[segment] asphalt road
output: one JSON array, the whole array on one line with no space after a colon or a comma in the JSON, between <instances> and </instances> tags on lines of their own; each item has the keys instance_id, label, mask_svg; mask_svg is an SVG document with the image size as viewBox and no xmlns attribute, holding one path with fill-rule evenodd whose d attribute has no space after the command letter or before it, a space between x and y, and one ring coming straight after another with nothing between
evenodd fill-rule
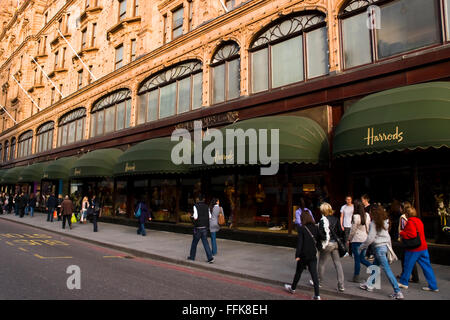
<instances>
[{"instance_id":1,"label":"asphalt road","mask_svg":"<svg viewBox=\"0 0 450 320\"><path fill-rule=\"evenodd\" d=\"M288 294L282 288L262 283L235 278L193 268L147 259L129 256L128 254L35 228L7 221L0 220L0 299L5 300L14 299L29 300L40 299L91 300L95 299L118 300L265 300L311 299L311 295L303 293Z\"/></svg>"}]
</instances>

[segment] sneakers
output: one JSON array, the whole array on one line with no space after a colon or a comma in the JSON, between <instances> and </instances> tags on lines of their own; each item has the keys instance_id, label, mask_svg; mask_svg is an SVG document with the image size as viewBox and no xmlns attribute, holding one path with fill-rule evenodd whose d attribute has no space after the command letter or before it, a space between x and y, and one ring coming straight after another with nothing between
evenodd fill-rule
<instances>
[{"instance_id":1,"label":"sneakers","mask_svg":"<svg viewBox=\"0 0 450 320\"><path fill-rule=\"evenodd\" d=\"M348 252L344 254L346 255L343 256L343 258L349 257L349 253Z\"/></svg>"},{"instance_id":2,"label":"sneakers","mask_svg":"<svg viewBox=\"0 0 450 320\"><path fill-rule=\"evenodd\" d=\"M361 284L360 287L360 289L365 290L369 292L373 292L374 288L373 290L373 287L368 286L365 284Z\"/></svg>"},{"instance_id":3,"label":"sneakers","mask_svg":"<svg viewBox=\"0 0 450 320\"><path fill-rule=\"evenodd\" d=\"M207 262L211 264L215 261L214 256L212 259L207 261Z\"/></svg>"},{"instance_id":4,"label":"sneakers","mask_svg":"<svg viewBox=\"0 0 450 320\"><path fill-rule=\"evenodd\" d=\"M314 286L314 284L313 280L309 280L309 284L312 286ZM322 288L322 285L319 281L319 288Z\"/></svg>"},{"instance_id":5,"label":"sneakers","mask_svg":"<svg viewBox=\"0 0 450 320\"><path fill-rule=\"evenodd\" d=\"M188 255L187 260L194 261L196 260L194 259L189 256Z\"/></svg>"},{"instance_id":6,"label":"sneakers","mask_svg":"<svg viewBox=\"0 0 450 320\"><path fill-rule=\"evenodd\" d=\"M401 284L403 283L398 282L398 286L403 289L408 289L408 286Z\"/></svg>"},{"instance_id":7,"label":"sneakers","mask_svg":"<svg viewBox=\"0 0 450 320\"><path fill-rule=\"evenodd\" d=\"M403 292L396 292L398 293L394 293L390 295L389 296L389 297L395 300L400 300L404 299L404 297L402 293Z\"/></svg>"},{"instance_id":8,"label":"sneakers","mask_svg":"<svg viewBox=\"0 0 450 320\"><path fill-rule=\"evenodd\" d=\"M321 297L319 296L314 296L313 295L312 300L321 300Z\"/></svg>"},{"instance_id":9,"label":"sneakers","mask_svg":"<svg viewBox=\"0 0 450 320\"><path fill-rule=\"evenodd\" d=\"M338 291L340 292L344 292L345 290L344 285L342 284L338 284Z\"/></svg>"},{"instance_id":10,"label":"sneakers","mask_svg":"<svg viewBox=\"0 0 450 320\"><path fill-rule=\"evenodd\" d=\"M284 287L286 291L292 294L296 293L294 292L296 291L292 289L291 285L287 284L285 284Z\"/></svg>"},{"instance_id":11,"label":"sneakers","mask_svg":"<svg viewBox=\"0 0 450 320\"><path fill-rule=\"evenodd\" d=\"M436 289L434 290L428 287L423 287L422 290L426 291L435 292L439 292L439 289Z\"/></svg>"}]
</instances>

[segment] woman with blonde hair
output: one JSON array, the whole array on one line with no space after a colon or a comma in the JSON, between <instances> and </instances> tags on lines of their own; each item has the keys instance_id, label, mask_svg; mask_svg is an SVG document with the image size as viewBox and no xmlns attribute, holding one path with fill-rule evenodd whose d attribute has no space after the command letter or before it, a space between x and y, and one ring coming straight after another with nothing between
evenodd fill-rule
<instances>
[{"instance_id":1,"label":"woman with blonde hair","mask_svg":"<svg viewBox=\"0 0 450 320\"><path fill-rule=\"evenodd\" d=\"M82 205L81 214L82 212L81 216L80 223L87 223L87 219L86 221L87 215L87 211L90 205L89 200L87 196L85 196L82 201Z\"/></svg>"}]
</instances>

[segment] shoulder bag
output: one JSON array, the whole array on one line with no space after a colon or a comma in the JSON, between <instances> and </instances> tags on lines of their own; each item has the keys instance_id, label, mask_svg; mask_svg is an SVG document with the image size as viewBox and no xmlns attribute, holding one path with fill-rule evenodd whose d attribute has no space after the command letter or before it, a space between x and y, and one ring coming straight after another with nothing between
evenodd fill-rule
<instances>
[{"instance_id":1,"label":"shoulder bag","mask_svg":"<svg viewBox=\"0 0 450 320\"><path fill-rule=\"evenodd\" d=\"M317 250L321 250L321 245L318 244L318 243L311 232L307 227L308 226L304 226L304 227L307 231L311 237Z\"/></svg>"},{"instance_id":2,"label":"shoulder bag","mask_svg":"<svg viewBox=\"0 0 450 320\"><path fill-rule=\"evenodd\" d=\"M221 226L225 225L226 222L225 219L223 211L223 210L220 206L220 210L221 210L218 216L218 224Z\"/></svg>"},{"instance_id":3,"label":"shoulder bag","mask_svg":"<svg viewBox=\"0 0 450 320\"><path fill-rule=\"evenodd\" d=\"M338 246L339 256L342 258L347 252L347 250L343 242L337 235L332 227L330 225L330 231L336 239ZM336 227L336 225L333 226Z\"/></svg>"},{"instance_id":4,"label":"shoulder bag","mask_svg":"<svg viewBox=\"0 0 450 320\"><path fill-rule=\"evenodd\" d=\"M406 239L402 238L402 243L405 249L410 250L415 249L421 246L420 234L417 232L417 236L414 238L410 239ZM408 223L412 223L412 219L411 221L409 218ZM417 226L413 223L416 228L417 231Z\"/></svg>"}]
</instances>

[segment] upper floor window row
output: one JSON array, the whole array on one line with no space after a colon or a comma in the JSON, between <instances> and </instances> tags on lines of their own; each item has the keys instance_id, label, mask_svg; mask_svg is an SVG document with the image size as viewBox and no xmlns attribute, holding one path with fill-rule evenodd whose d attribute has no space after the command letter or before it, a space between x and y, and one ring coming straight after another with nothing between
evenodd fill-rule
<instances>
[{"instance_id":1,"label":"upper floor window row","mask_svg":"<svg viewBox=\"0 0 450 320\"><path fill-rule=\"evenodd\" d=\"M450 0L396 0L392 1L370 0L351 0L344 5L339 15L342 38L342 47L344 68L350 68L372 63L412 51L437 45L450 40Z\"/></svg>"}]
</instances>

